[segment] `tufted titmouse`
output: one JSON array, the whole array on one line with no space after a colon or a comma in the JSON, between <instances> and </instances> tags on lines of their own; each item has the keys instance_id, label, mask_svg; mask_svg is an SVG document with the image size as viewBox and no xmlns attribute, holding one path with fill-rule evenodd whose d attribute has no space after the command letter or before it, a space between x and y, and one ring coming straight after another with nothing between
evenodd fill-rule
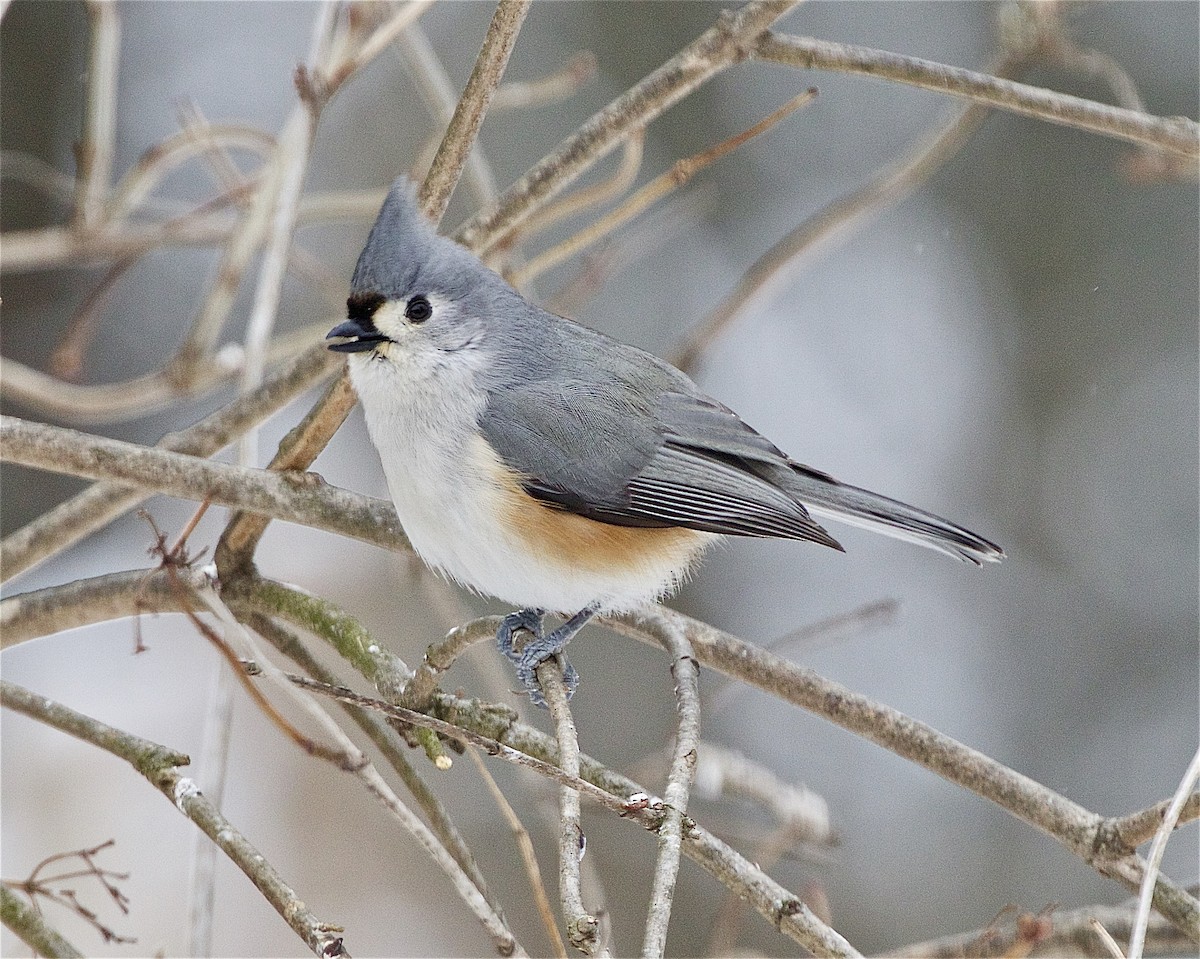
<instances>
[{"instance_id":1,"label":"tufted titmouse","mask_svg":"<svg viewBox=\"0 0 1200 959\"><path fill-rule=\"evenodd\" d=\"M330 349L344 353L403 528L424 562L468 587L522 607L504 619L496 640L536 703L543 703L534 670L556 654L595 613L623 611L672 591L707 546L722 534L807 540L843 549L811 516L810 512L875 530L978 564L1001 559L1001 548L954 523L845 483L794 461L667 362L532 305L464 247L437 235L417 206L412 186L402 177L391 188L354 271L346 321L329 332ZM547 636L541 630L546 610L574 615ZM513 638L522 629L533 637L519 652ZM572 690L577 679L564 658L563 669Z\"/></svg>"}]
</instances>

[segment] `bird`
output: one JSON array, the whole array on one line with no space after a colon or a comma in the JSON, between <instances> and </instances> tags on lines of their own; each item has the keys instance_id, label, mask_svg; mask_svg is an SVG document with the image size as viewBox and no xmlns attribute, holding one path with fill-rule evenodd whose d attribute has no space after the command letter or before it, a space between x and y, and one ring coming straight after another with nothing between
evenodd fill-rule
<instances>
[{"instance_id":1,"label":"bird","mask_svg":"<svg viewBox=\"0 0 1200 959\"><path fill-rule=\"evenodd\" d=\"M1001 560L1001 547L951 521L845 482L794 460L665 360L534 305L466 248L437 232L421 211L413 184L403 176L391 185L352 274L346 320L327 333L328 349L343 353L399 518L415 551L428 566L467 588L518 607L502 619L495 640L535 705L545 706L535 669L548 658L559 657L568 693L574 692L579 678L563 654L564 647L593 616L629 611L674 592L710 544L724 536L788 538L843 549L813 515L871 529L979 565ZM556 629L544 631L547 612L566 617Z\"/></svg>"}]
</instances>

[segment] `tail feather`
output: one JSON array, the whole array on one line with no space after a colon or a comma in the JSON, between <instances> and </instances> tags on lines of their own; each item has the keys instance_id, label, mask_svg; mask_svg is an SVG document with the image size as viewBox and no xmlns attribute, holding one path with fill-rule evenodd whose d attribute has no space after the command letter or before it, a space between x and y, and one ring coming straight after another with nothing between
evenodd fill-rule
<instances>
[{"instance_id":1,"label":"tail feather","mask_svg":"<svg viewBox=\"0 0 1200 959\"><path fill-rule=\"evenodd\" d=\"M791 492L817 517L832 519L933 549L980 566L987 562L999 562L1005 555L1000 547L986 539L956 524L932 514L900 502L866 490L841 483L826 475L797 465L792 472Z\"/></svg>"}]
</instances>

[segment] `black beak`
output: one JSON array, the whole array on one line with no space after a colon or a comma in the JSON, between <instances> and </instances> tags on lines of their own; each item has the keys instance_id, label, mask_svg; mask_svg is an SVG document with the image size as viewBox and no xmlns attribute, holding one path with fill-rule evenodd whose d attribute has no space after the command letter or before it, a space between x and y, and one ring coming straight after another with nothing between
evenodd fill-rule
<instances>
[{"instance_id":1,"label":"black beak","mask_svg":"<svg viewBox=\"0 0 1200 959\"><path fill-rule=\"evenodd\" d=\"M359 321L351 319L341 323L328 333L326 339L339 338L346 338L345 342L327 344L331 351L347 353L359 352L374 349L377 344L384 342L391 342L389 338L375 330L366 328Z\"/></svg>"}]
</instances>

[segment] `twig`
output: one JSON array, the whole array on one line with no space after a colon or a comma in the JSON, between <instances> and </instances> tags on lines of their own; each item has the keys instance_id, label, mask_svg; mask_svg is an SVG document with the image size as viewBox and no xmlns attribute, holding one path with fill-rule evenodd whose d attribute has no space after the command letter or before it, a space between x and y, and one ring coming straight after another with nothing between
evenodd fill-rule
<instances>
[{"instance_id":1,"label":"twig","mask_svg":"<svg viewBox=\"0 0 1200 959\"><path fill-rule=\"evenodd\" d=\"M528 110L564 101L575 95L579 89L595 76L597 69L597 59L591 51L582 51L575 54L564 67L552 73L531 81L508 81L500 85L495 92L490 112Z\"/></svg>"},{"instance_id":2,"label":"twig","mask_svg":"<svg viewBox=\"0 0 1200 959\"><path fill-rule=\"evenodd\" d=\"M330 385L298 425L287 434L269 465L270 470L278 472L306 470L352 409L357 400L344 367L342 372ZM239 511L230 520L222 534L215 556L221 578L226 579L250 563L255 548L270 521L264 516L249 514ZM397 519L393 531L400 531ZM324 351L324 345L313 348Z\"/></svg>"},{"instance_id":3,"label":"twig","mask_svg":"<svg viewBox=\"0 0 1200 959\"><path fill-rule=\"evenodd\" d=\"M702 664L739 679L824 718L995 803L1055 839L1102 874L1136 890L1143 876L1143 863L1135 855L1106 855L1097 846L1108 821L1030 778L904 714L706 624L664 609L663 615L684 630ZM1191 938L1200 942L1200 902L1160 875L1154 887L1154 906ZM663 637L635 616L603 619L605 624L620 633L665 646Z\"/></svg>"},{"instance_id":4,"label":"twig","mask_svg":"<svg viewBox=\"0 0 1200 959\"><path fill-rule=\"evenodd\" d=\"M145 447L7 416L0 416L0 455L14 463L96 479L116 480L159 493L240 508L347 535L387 548L404 548L407 541L390 502L374 500L329 485L315 474L296 475L238 467L156 448Z\"/></svg>"},{"instance_id":5,"label":"twig","mask_svg":"<svg viewBox=\"0 0 1200 959\"><path fill-rule=\"evenodd\" d=\"M1174 799L1173 797L1164 800L1148 808L1111 820L1111 830L1115 845L1119 848L1131 850L1151 839L1157 834ZM1200 818L1200 792L1193 792L1186 799L1178 817L1176 828Z\"/></svg>"},{"instance_id":6,"label":"twig","mask_svg":"<svg viewBox=\"0 0 1200 959\"><path fill-rule=\"evenodd\" d=\"M119 280L139 261L139 257L131 256L118 261L90 291L72 314L66 330L51 354L48 363L51 370L56 376L71 382L78 382L81 376L86 356L94 334L100 309Z\"/></svg>"},{"instance_id":7,"label":"twig","mask_svg":"<svg viewBox=\"0 0 1200 959\"><path fill-rule=\"evenodd\" d=\"M47 959L82 959L84 954L53 928L30 906L6 886L0 885L0 922L37 953Z\"/></svg>"},{"instance_id":8,"label":"twig","mask_svg":"<svg viewBox=\"0 0 1200 959\"><path fill-rule=\"evenodd\" d=\"M757 300L771 294L792 277L805 256L839 234L861 224L868 217L908 196L960 149L975 132L988 114L989 108L974 104L960 111L931 137L925 138L903 158L887 167L866 184L829 204L785 235L751 265L732 291L709 312L686 336L671 358L673 363L686 371L693 370L701 356L722 333ZM1004 57L992 67L993 72L1004 75L1023 61L1023 54L1015 52Z\"/></svg>"},{"instance_id":9,"label":"twig","mask_svg":"<svg viewBox=\"0 0 1200 959\"><path fill-rule=\"evenodd\" d=\"M686 637L676 626L659 620L658 626L672 660L671 671L675 684L678 724L671 766L664 792L665 814L659 833L659 846L641 955L647 959L665 955L667 935L680 859L684 822L692 781L695 776L700 730L699 668ZM656 613L646 612L644 618L660 620Z\"/></svg>"},{"instance_id":10,"label":"twig","mask_svg":"<svg viewBox=\"0 0 1200 959\"><path fill-rule=\"evenodd\" d=\"M794 842L832 844L836 839L826 802L823 797L801 785L785 781L767 767L750 759L740 752L706 741L699 748L694 794L710 801L732 796L748 800L766 809L790 834Z\"/></svg>"},{"instance_id":11,"label":"twig","mask_svg":"<svg viewBox=\"0 0 1200 959\"><path fill-rule=\"evenodd\" d=\"M499 5L469 82L443 141L444 148L422 187L421 197L443 196L434 223L440 218L486 111L487 103L502 74L527 7L528 0L504 0ZM274 470L304 470L309 466L343 422L357 400L344 371L279 447L269 466ZM216 559L222 578L226 579L247 567L269 521L261 517L248 517L239 513L230 520L218 544ZM427 215L433 207L422 203Z\"/></svg>"},{"instance_id":12,"label":"twig","mask_svg":"<svg viewBox=\"0 0 1200 959\"><path fill-rule=\"evenodd\" d=\"M1141 959L1143 953L1150 912L1154 899L1154 895L1162 860L1167 846L1183 808L1200 776L1200 748L1191 761L1178 787L1155 835L1148 854L1146 866L1139 893L1136 915L1127 953L1128 959Z\"/></svg>"},{"instance_id":13,"label":"twig","mask_svg":"<svg viewBox=\"0 0 1200 959\"><path fill-rule=\"evenodd\" d=\"M246 125L217 123L200 127L188 126L147 149L113 190L106 211L108 219L115 222L126 221L137 208L145 205L152 191L172 171L184 163L217 147L223 150L236 149L245 150L260 158L267 157L276 147L276 138L265 132ZM123 222L122 226L127 229L131 224Z\"/></svg>"},{"instance_id":14,"label":"twig","mask_svg":"<svg viewBox=\"0 0 1200 959\"><path fill-rule=\"evenodd\" d=\"M481 256L503 240L535 210L564 189L594 163L603 158L635 130L645 128L648 123L723 70L746 57L757 38L769 25L797 4L798 0L753 0L736 11L723 13L717 24L591 118L528 171L500 197L496 207L474 217L455 232L455 238Z\"/></svg>"},{"instance_id":15,"label":"twig","mask_svg":"<svg viewBox=\"0 0 1200 959\"><path fill-rule=\"evenodd\" d=\"M1162 118L980 73L891 52L802 37L768 33L760 38L754 54L759 58L803 69L821 69L879 77L966 99L1035 118L1193 157L1200 155L1200 124L1183 117Z\"/></svg>"},{"instance_id":16,"label":"twig","mask_svg":"<svg viewBox=\"0 0 1200 959\"><path fill-rule=\"evenodd\" d=\"M228 776L230 748L232 742L234 699L234 681L227 662L216 662L206 700L200 766L205 772L200 782L205 793L218 809L223 806ZM188 870L189 886L188 892L187 941L189 955L205 957L213 955L212 945L216 894L217 856L216 846L204 841L203 834L197 833L191 846Z\"/></svg>"},{"instance_id":17,"label":"twig","mask_svg":"<svg viewBox=\"0 0 1200 959\"><path fill-rule=\"evenodd\" d=\"M560 823L558 858L559 891L568 940L572 946L589 955L596 955L600 946L599 921L584 907L580 882L580 861L585 851L585 836L582 829L579 791L565 784L559 789ZM537 675L556 731L559 767L568 778L579 778L579 749L576 728L570 709L559 662L551 659L538 666Z\"/></svg>"},{"instance_id":18,"label":"twig","mask_svg":"<svg viewBox=\"0 0 1200 959\"><path fill-rule=\"evenodd\" d=\"M201 395L236 377L238 364L229 364L224 356L204 358L193 366L190 378L186 384L177 381L169 371L161 370L118 383L94 385L73 384L37 371L11 359L0 359L0 377L5 395L48 416L80 424L102 424L124 420L156 411L178 401Z\"/></svg>"},{"instance_id":19,"label":"twig","mask_svg":"<svg viewBox=\"0 0 1200 959\"><path fill-rule=\"evenodd\" d=\"M567 785L624 817L656 832L662 822L662 801L648 798L641 786L584 755L580 754L581 779L572 779L552 762L559 752L553 738L517 722L512 712L441 694L434 705L439 714L455 715L456 725L386 703L367 700L347 689L322 689L296 676L293 680L308 689L374 709L416 725L424 725L441 735L484 749L487 754L534 771L562 785ZM770 924L814 954L853 957L858 954L848 942L814 915L800 900L712 834L690 822L684 834L684 853L717 880L743 894ZM493 637L499 620L492 616L490 623Z\"/></svg>"},{"instance_id":20,"label":"twig","mask_svg":"<svg viewBox=\"0 0 1200 959\"><path fill-rule=\"evenodd\" d=\"M509 826L517 846L539 916L556 956L560 959L567 959L567 950L558 929L537 861L533 844L528 832L479 755L478 749L468 746L466 751Z\"/></svg>"},{"instance_id":21,"label":"twig","mask_svg":"<svg viewBox=\"0 0 1200 959\"><path fill-rule=\"evenodd\" d=\"M248 645L253 659L263 667L258 675L266 675L291 694L337 745L335 752L346 757L347 761L341 768L352 773L400 825L427 851L434 862L447 876L459 896L485 928L501 956L526 955L525 951L516 940L503 917L484 896L483 891L432 831L404 804L367 758L314 699L301 696L281 671L256 651L248 634L209 586L202 596L229 628L241 632L243 641Z\"/></svg>"},{"instance_id":22,"label":"twig","mask_svg":"<svg viewBox=\"0 0 1200 959\"><path fill-rule=\"evenodd\" d=\"M891 597L864 604L856 608L795 629L765 644L764 648L780 653L794 647L803 647L806 652L859 638L891 625L899 611L900 603ZM706 699L710 712L728 708L736 696L744 692L744 688L735 680L726 678Z\"/></svg>"},{"instance_id":23,"label":"twig","mask_svg":"<svg viewBox=\"0 0 1200 959\"><path fill-rule=\"evenodd\" d=\"M404 748L396 733L371 712L342 701L342 708L367 736L399 777L426 815L431 829L498 914L502 914L501 908L490 892L477 863L446 809L407 758ZM333 686L341 686L340 679L313 656L297 632L269 617L234 603L235 609L255 631L317 681Z\"/></svg>"},{"instance_id":24,"label":"twig","mask_svg":"<svg viewBox=\"0 0 1200 959\"><path fill-rule=\"evenodd\" d=\"M166 612L179 606L163 575L133 571L104 576L12 597L0 602L0 638L6 646L46 633L130 615L138 608ZM822 923L802 903L720 840L697 827L684 833L685 853L725 884L742 890L760 914L786 935L820 955L857 955L843 939ZM545 761L518 759L529 752L553 760L556 750L550 739L516 722L509 708L485 707L441 695L436 699L439 712L455 715L460 723L476 721L482 735L402 708L370 700L339 688L335 694L343 701L375 709L414 725L424 725L441 735L475 745L510 761L518 761L559 782L563 773ZM391 660L351 619L337 616L326 602L288 590L275 582L239 580L239 593L228 600L237 609L245 602L286 617L335 645L339 652L377 686L399 691L404 684ZM641 787L581 755L582 774L605 787L588 795L629 814L623 798L643 791ZM494 637L499 618L491 617L469 624L476 640ZM638 820L651 829L662 815Z\"/></svg>"},{"instance_id":25,"label":"twig","mask_svg":"<svg viewBox=\"0 0 1200 959\"><path fill-rule=\"evenodd\" d=\"M412 724L425 726L443 736L476 746L497 757L532 770L591 799L654 832L662 823L663 802L651 799L638 784L580 753L581 778L570 777L552 762L559 753L554 739L517 722L511 710L440 694L433 705L439 714L455 716L456 725L417 712L362 697L347 689L324 688L300 677L291 678L302 687L370 708ZM816 917L802 902L726 844L689 820L684 836L684 853L721 882L743 894L764 918L783 933L818 956L858 956L846 940ZM498 618L478 622L489 622L494 636Z\"/></svg>"},{"instance_id":26,"label":"twig","mask_svg":"<svg viewBox=\"0 0 1200 959\"><path fill-rule=\"evenodd\" d=\"M1078 954L1092 956L1104 947L1096 923L1112 937L1128 940L1133 925L1136 899L1123 905L1113 906L1090 905L1067 911L1057 911L1051 914L1052 930L1039 944L1041 955ZM1011 921L1003 925L993 924L985 929L970 931L910 945L884 954L895 959L955 959L980 954L1002 956L1014 947L1020 936L1017 921ZM1194 947L1174 926L1160 916L1153 916L1151 926L1153 953L1166 956L1179 956L1194 952Z\"/></svg>"},{"instance_id":27,"label":"twig","mask_svg":"<svg viewBox=\"0 0 1200 959\"><path fill-rule=\"evenodd\" d=\"M421 186L418 199L421 206L435 223L441 220L498 85L503 74L532 0L499 0L476 62L428 173Z\"/></svg>"},{"instance_id":28,"label":"twig","mask_svg":"<svg viewBox=\"0 0 1200 959\"><path fill-rule=\"evenodd\" d=\"M767 130L789 114L811 102L817 94L814 88L798 95L755 125L698 154L678 160L669 170L644 186L615 209L566 240L538 256L513 276L513 284L521 288L537 276L572 257L614 231L673 190L680 188L706 167L752 138Z\"/></svg>"},{"instance_id":29,"label":"twig","mask_svg":"<svg viewBox=\"0 0 1200 959\"><path fill-rule=\"evenodd\" d=\"M1102 923L1095 917L1089 918L1089 924L1108 952L1112 959L1127 959L1115 940Z\"/></svg>"},{"instance_id":30,"label":"twig","mask_svg":"<svg viewBox=\"0 0 1200 959\"><path fill-rule=\"evenodd\" d=\"M335 932L339 929L319 921L264 857L203 795L192 780L182 775L179 768L189 763L188 756L100 722L6 680L0 680L0 704L107 751L128 762L220 847L232 861L251 881L268 902L318 957L346 955Z\"/></svg>"},{"instance_id":31,"label":"twig","mask_svg":"<svg viewBox=\"0 0 1200 959\"><path fill-rule=\"evenodd\" d=\"M191 566L185 553L165 549L165 537L150 520L158 541L154 552L161 556L163 569L168 584L175 594L178 605L197 631L213 645L233 672L250 699L267 720L295 745L308 754L330 762L342 771L352 771L364 761L357 750L346 752L329 747L300 732L266 697L257 685L250 680L240 668L239 660L228 642L198 616L193 608L191 600L212 590L207 576L185 580L178 575L178 570Z\"/></svg>"},{"instance_id":32,"label":"twig","mask_svg":"<svg viewBox=\"0 0 1200 959\"><path fill-rule=\"evenodd\" d=\"M437 52L419 24L414 24L398 37L398 45L402 54L399 59L420 94L443 136L454 113L458 98ZM488 204L494 201L497 190L495 176L482 148L478 145L468 153L465 174L479 204Z\"/></svg>"},{"instance_id":33,"label":"twig","mask_svg":"<svg viewBox=\"0 0 1200 959\"><path fill-rule=\"evenodd\" d=\"M633 185L640 170L644 152L645 130L633 130L624 143L621 161L613 175L606 180L578 190L555 202L536 211L523 222L519 231L510 236L510 242L516 242L518 238L527 239L550 228L554 224L621 195ZM520 287L534 277L525 275L524 270L512 277L513 285Z\"/></svg>"},{"instance_id":34,"label":"twig","mask_svg":"<svg viewBox=\"0 0 1200 959\"><path fill-rule=\"evenodd\" d=\"M120 24L115 4L104 0L89 0L87 10L91 34L83 132L76 147L77 187L74 216L74 224L82 230L95 229L100 225L106 196L111 180L115 138L118 62L120 47Z\"/></svg>"},{"instance_id":35,"label":"twig","mask_svg":"<svg viewBox=\"0 0 1200 959\"><path fill-rule=\"evenodd\" d=\"M136 506L150 495L146 490L103 481L58 505L0 541L0 576L5 581L67 548ZM338 360L324 349L307 351L273 374L262 387L241 397L197 423L179 432L166 435L158 444L158 448L199 456L209 456L216 453L248 428L267 419L332 370Z\"/></svg>"},{"instance_id":36,"label":"twig","mask_svg":"<svg viewBox=\"0 0 1200 959\"><path fill-rule=\"evenodd\" d=\"M386 23L378 27L355 54L332 69L330 75L322 80L325 87L325 96L329 97L352 75L372 61L419 19L432 4L432 0L413 0L403 5Z\"/></svg>"}]
</instances>

